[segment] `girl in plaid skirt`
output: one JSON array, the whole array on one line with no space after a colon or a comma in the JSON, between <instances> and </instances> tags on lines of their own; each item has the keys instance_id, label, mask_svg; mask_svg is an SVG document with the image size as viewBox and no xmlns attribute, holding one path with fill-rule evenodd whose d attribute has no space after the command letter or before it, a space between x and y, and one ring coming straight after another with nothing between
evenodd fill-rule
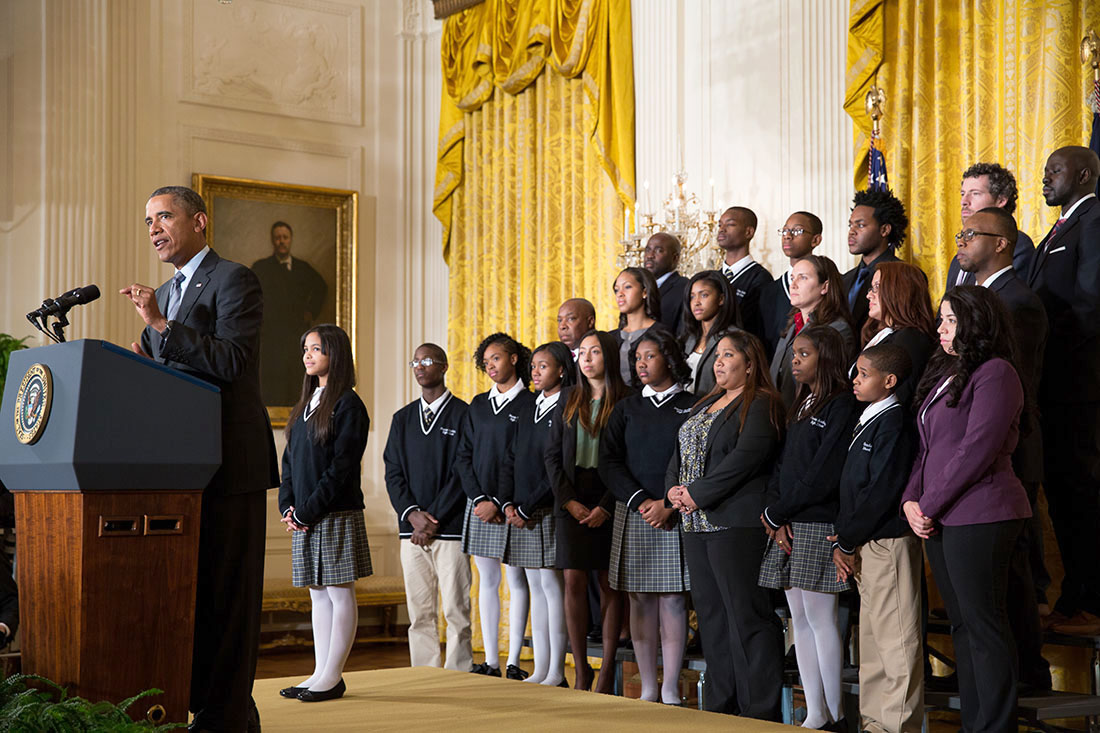
<instances>
[{"instance_id":1,"label":"girl in plaid skirt","mask_svg":"<svg viewBox=\"0 0 1100 733\"><path fill-rule=\"evenodd\" d=\"M305 374L301 396L288 418L279 498L282 521L292 533L292 579L295 586L310 588L316 665L313 675L298 685L280 690L281 696L312 702L340 698L346 689L341 674L354 640L358 619L354 582L372 573L363 513L363 497L360 484L361 461L368 437L369 419L364 405L354 391L355 370L349 337L340 327L326 323L306 332L301 339Z\"/></svg>"},{"instance_id":2,"label":"girl in plaid skirt","mask_svg":"<svg viewBox=\"0 0 1100 733\"><path fill-rule=\"evenodd\" d=\"M769 538L759 576L760 586L784 590L791 612L797 662L807 704L806 728L820 728L840 721L843 644L837 625L838 593L850 588L847 581L838 580L832 560L832 544L828 537L835 534L834 523L839 505L839 483L849 443L860 412L845 371L848 361L844 339L832 326L805 327L794 339L791 374L799 386L789 417L787 440L769 487L770 500L761 517Z\"/></svg>"}]
</instances>

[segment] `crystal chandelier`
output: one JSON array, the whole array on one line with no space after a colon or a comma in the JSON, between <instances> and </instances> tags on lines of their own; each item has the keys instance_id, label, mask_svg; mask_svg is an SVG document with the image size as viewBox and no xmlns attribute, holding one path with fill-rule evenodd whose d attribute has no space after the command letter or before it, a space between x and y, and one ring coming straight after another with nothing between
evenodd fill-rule
<instances>
[{"instance_id":1,"label":"crystal chandelier","mask_svg":"<svg viewBox=\"0 0 1100 733\"><path fill-rule=\"evenodd\" d=\"M657 213L652 210L649 199L649 181L644 182L644 210L636 208L632 233L630 229L629 213L624 211L624 239L620 242L622 250L618 257L619 267L643 267L645 244L654 233L663 232L676 236L682 244L678 272L689 277L702 270L714 268L725 256L714 240L718 221L713 199L713 179L710 183L710 199L708 208L704 209L695 193L686 191L684 185L688 177L682 169L672 179L673 189L665 199L660 209L661 219L657 221Z\"/></svg>"}]
</instances>

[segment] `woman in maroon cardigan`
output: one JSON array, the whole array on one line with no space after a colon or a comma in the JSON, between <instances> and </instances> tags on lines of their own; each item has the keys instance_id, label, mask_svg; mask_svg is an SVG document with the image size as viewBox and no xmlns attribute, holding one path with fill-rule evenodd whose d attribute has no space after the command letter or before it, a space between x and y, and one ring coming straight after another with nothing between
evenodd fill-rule
<instances>
[{"instance_id":1,"label":"woman in maroon cardigan","mask_svg":"<svg viewBox=\"0 0 1100 733\"><path fill-rule=\"evenodd\" d=\"M915 394L920 449L902 500L902 509L914 532L923 539L933 574L950 616L956 658L963 731L1003 731L1016 729L1017 658L1005 611L1009 559L1015 540L1031 511L1024 488L1012 470L1011 457L1018 439L1025 402L1022 386L1013 362L1014 338L1007 312L994 292L981 287L959 286L946 293L941 304L940 351L933 356ZM1032 420L1024 415L1025 428Z\"/></svg>"}]
</instances>

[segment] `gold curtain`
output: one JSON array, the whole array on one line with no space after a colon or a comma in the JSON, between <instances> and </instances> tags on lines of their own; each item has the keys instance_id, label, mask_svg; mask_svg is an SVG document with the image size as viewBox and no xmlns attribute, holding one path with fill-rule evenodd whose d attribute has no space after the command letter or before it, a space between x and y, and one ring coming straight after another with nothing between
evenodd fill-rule
<instances>
[{"instance_id":1,"label":"gold curtain","mask_svg":"<svg viewBox=\"0 0 1100 733\"><path fill-rule=\"evenodd\" d=\"M441 46L443 85L433 211L444 225L443 254L450 267L448 338L450 388L465 400L488 388L489 380L475 370L471 357L481 338L495 331L506 331L530 347L556 339L556 309L567 297L588 297L597 307L599 327L610 328L617 323L611 294L618 244L623 235L624 207L634 203L634 108L630 0L489 0L445 20ZM475 649L482 648L477 600L479 579L475 568L472 595L472 641ZM502 582L502 620L508 617L508 589ZM507 651L507 622L500 624L502 653Z\"/></svg>"},{"instance_id":2,"label":"gold curtain","mask_svg":"<svg viewBox=\"0 0 1100 733\"><path fill-rule=\"evenodd\" d=\"M469 359L481 338L502 329L530 346L556 339L556 307L569 296L588 297L597 306L600 327L613 327L611 291L618 245L623 233L624 206L634 202L634 100L629 0L492 0L446 19L441 48L444 77L434 210L444 225L444 255L450 266L449 350L451 354L449 387L466 400L489 386Z\"/></svg>"},{"instance_id":3,"label":"gold curtain","mask_svg":"<svg viewBox=\"0 0 1100 733\"><path fill-rule=\"evenodd\" d=\"M953 235L960 228L959 193L962 172L975 161L999 162L1015 174L1020 192L1016 215L1019 227L1038 243L1057 217L1041 198L1041 178L1047 155L1061 145L1087 145L1090 122L1086 100L1091 87L1091 71L1080 63L1078 44L1089 28L1100 29L1100 3L1084 0L1049 0L1045 2L960 0L852 0L847 106L856 124L856 186L866 187L866 159L870 122L863 110L863 97L877 70L877 83L887 95L881 134L891 187L907 207L911 223L905 255L929 274L932 295L939 296L954 249Z\"/></svg>"}]
</instances>

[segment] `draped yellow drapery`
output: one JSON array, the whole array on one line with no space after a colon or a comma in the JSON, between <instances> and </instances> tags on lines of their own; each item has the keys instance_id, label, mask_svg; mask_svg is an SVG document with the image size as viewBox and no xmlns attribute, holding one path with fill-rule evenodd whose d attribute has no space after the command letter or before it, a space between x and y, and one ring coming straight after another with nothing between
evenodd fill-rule
<instances>
[{"instance_id":1,"label":"draped yellow drapery","mask_svg":"<svg viewBox=\"0 0 1100 733\"><path fill-rule=\"evenodd\" d=\"M1038 243L1058 216L1041 199L1041 179L1046 157L1059 146L1087 144L1090 119L1086 102L1092 72L1081 64L1077 46L1089 28L1100 28L1100 3L1078 0L984 2L975 0L854 0L851 5L847 107L856 123L856 186L866 187L866 159L870 120L863 111L863 97L877 69L877 83L886 93L881 145L886 157L891 188L906 205L911 223L905 256L929 274L932 295L939 296L954 249L953 234L960 229L959 194L962 172L974 162L998 162L1016 174L1020 195L1016 215L1019 227Z\"/></svg>"},{"instance_id":2,"label":"draped yellow drapery","mask_svg":"<svg viewBox=\"0 0 1100 733\"><path fill-rule=\"evenodd\" d=\"M441 50L444 76L434 210L444 225L444 254L450 266L449 350L452 356L448 379L451 390L468 399L489 385L474 369L470 357L481 337L503 329L530 346L556 338L555 309L566 298L577 296L595 301L602 327L612 326L610 292L618 243L623 236L623 206L634 201L634 111L630 0L490 0L445 21Z\"/></svg>"}]
</instances>

